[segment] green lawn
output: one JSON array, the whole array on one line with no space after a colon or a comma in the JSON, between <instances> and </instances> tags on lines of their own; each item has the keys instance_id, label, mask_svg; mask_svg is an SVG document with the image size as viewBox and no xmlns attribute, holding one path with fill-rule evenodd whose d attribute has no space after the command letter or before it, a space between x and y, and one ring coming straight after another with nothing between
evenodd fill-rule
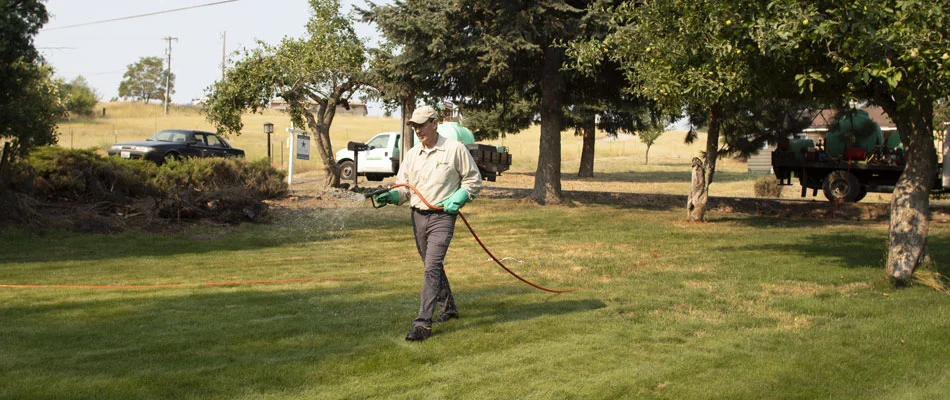
<instances>
[{"instance_id":1,"label":"green lawn","mask_svg":"<svg viewBox=\"0 0 950 400\"><path fill-rule=\"evenodd\" d=\"M684 224L683 212L582 204L571 207L543 207L515 200L480 199L462 210L496 256L518 258L509 266L527 279L555 289L576 288L575 292L557 295L534 290L490 263L460 222L446 264L462 317L435 327L433 338L420 344L403 341L418 308L421 271L406 208L359 206L286 212L269 224L197 228L180 235L127 234L114 236L0 231L0 285L181 285L138 289L36 288L0 287L0 398L182 399L418 398L595 399L605 398L726 399L800 398L907 399L945 398L950 379L950 296L921 285L894 290L883 276L887 223L791 220L709 213L710 224ZM937 262L950 259L950 230L945 224L932 225L928 243ZM310 281L207 286L203 283L298 279Z\"/></svg>"}]
</instances>

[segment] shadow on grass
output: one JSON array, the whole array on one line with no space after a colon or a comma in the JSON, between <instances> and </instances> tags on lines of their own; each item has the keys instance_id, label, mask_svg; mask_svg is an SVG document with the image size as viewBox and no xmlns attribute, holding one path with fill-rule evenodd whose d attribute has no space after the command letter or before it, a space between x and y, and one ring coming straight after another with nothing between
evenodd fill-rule
<instances>
[{"instance_id":1,"label":"shadow on grass","mask_svg":"<svg viewBox=\"0 0 950 400\"><path fill-rule=\"evenodd\" d=\"M515 304L507 303L497 303L487 307L479 307L474 312L464 313L465 324L458 324L454 326L447 324L443 331L447 333L499 324L529 320L543 316L563 315L599 309L606 307L605 303L596 299L568 300L550 300L542 302L520 303ZM577 321L579 325L584 321Z\"/></svg>"},{"instance_id":2,"label":"shadow on grass","mask_svg":"<svg viewBox=\"0 0 950 400\"><path fill-rule=\"evenodd\" d=\"M338 216L335 209L311 210L297 210L293 213L286 213L266 223L249 223L238 226L194 226L179 234L156 234L132 233L115 235L103 234L80 234L57 232L37 232L11 229L1 233L4 240L0 241L0 264L15 262L40 263L45 262L104 260L117 258L158 257L188 254L257 250L302 243L318 243L334 241L346 237L349 232L366 229L383 230L410 226L409 210L405 208L383 212L371 209L341 209Z\"/></svg>"},{"instance_id":3,"label":"shadow on grass","mask_svg":"<svg viewBox=\"0 0 950 400\"><path fill-rule=\"evenodd\" d=\"M235 398L250 393L271 393L319 383L326 377L309 375L313 369L328 369L335 359L369 345L392 322L379 305L394 302L401 296L390 295L368 301L345 300L361 293L351 286L274 292L220 289L203 290L190 294L177 294L135 292L127 296L105 300L64 301L51 304L4 307L0 312L4 319L2 353L11 356L5 364L10 368L0 391L6 398ZM402 332L390 328L394 337Z\"/></svg>"},{"instance_id":4,"label":"shadow on grass","mask_svg":"<svg viewBox=\"0 0 950 400\"><path fill-rule=\"evenodd\" d=\"M683 164L683 171L631 171L606 173L600 172L589 178L578 178L576 172L567 172L562 174L562 178L566 180L575 180L587 182L620 182L643 183L684 183L688 184L691 180L691 170L689 164ZM719 183L747 181L755 178L747 173L729 172L717 171L713 181ZM522 176L528 176L533 177L536 173L524 172L506 172L505 175ZM503 185L502 180L498 183Z\"/></svg>"},{"instance_id":5,"label":"shadow on grass","mask_svg":"<svg viewBox=\"0 0 950 400\"><path fill-rule=\"evenodd\" d=\"M249 289L245 287L204 289L191 291L135 291L113 296L92 295L81 299L11 304L0 310L3 363L6 372L0 379L0 398L236 398L252 393L267 394L304 392L323 386L332 386L353 376L390 373L401 368L413 369L424 355L404 346L403 338L418 307L418 294L401 291L379 293L380 285L358 284L329 285L290 290ZM556 300L534 303L504 288L465 293L477 299L465 307L479 326L587 311L606 306L598 300ZM503 290L508 301L500 305L493 298ZM425 345L451 347L451 343L432 342ZM453 327L438 334L473 326ZM487 350L496 344L482 343Z\"/></svg>"},{"instance_id":6,"label":"shadow on grass","mask_svg":"<svg viewBox=\"0 0 950 400\"><path fill-rule=\"evenodd\" d=\"M841 226L852 225L856 230L860 230L866 224L849 221L825 220L820 220L808 218L791 218L768 216L750 216L746 215L741 217L716 213L712 213L707 216L707 221L712 224L723 223L728 223L746 226L752 228L760 229L791 228L821 229L826 226L831 225Z\"/></svg>"},{"instance_id":7,"label":"shadow on grass","mask_svg":"<svg viewBox=\"0 0 950 400\"><path fill-rule=\"evenodd\" d=\"M750 252L766 255L775 253L798 254L805 259L814 260L819 263L830 258L835 258L841 260L835 265L847 268L880 268L882 264L882 258L886 256L886 232L862 232L859 226L855 226L854 232L819 232L805 236L807 242L796 242L777 248L774 243L759 245L747 245L722 248L723 252ZM822 229L814 224L795 224L781 226L796 229L801 228Z\"/></svg>"},{"instance_id":8,"label":"shadow on grass","mask_svg":"<svg viewBox=\"0 0 950 400\"><path fill-rule=\"evenodd\" d=\"M759 216L747 217L734 217L729 216L720 218L712 217L710 223L733 223L768 232L774 229L798 229L812 231L807 237L807 243L790 243L786 246L776 249L774 245L750 246L738 246L722 250L731 251L759 251L765 254L773 252L798 253L810 258L820 258L835 257L840 258L844 267L882 267L887 256L888 236L887 220L878 222L863 222L807 218L763 217ZM928 250L934 260L944 260L950 257L950 248L934 244L950 242L950 235L933 229L927 234Z\"/></svg>"}]
</instances>

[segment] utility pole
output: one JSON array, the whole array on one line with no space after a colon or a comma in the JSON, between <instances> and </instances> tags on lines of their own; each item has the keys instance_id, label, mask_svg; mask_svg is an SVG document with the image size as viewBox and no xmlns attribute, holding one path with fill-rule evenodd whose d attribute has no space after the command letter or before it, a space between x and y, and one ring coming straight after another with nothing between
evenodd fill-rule
<instances>
[{"instance_id":1,"label":"utility pole","mask_svg":"<svg viewBox=\"0 0 950 400\"><path fill-rule=\"evenodd\" d=\"M166 76L165 90L164 113L166 117L168 115L169 101L170 101L169 94L170 86L171 64L171 58L172 48L171 44L172 40L177 41L178 38L173 37L168 37L162 38L168 42L167 55L167 60L168 64Z\"/></svg>"},{"instance_id":2,"label":"utility pole","mask_svg":"<svg viewBox=\"0 0 950 400\"><path fill-rule=\"evenodd\" d=\"M225 30L222 34L222 51L221 74L221 79L223 80L225 75L226 65L226 32Z\"/></svg>"}]
</instances>

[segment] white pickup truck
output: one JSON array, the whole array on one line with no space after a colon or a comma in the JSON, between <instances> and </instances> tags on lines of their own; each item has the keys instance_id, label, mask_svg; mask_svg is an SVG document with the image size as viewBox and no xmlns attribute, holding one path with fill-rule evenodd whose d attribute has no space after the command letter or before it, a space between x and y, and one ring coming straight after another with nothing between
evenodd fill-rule
<instances>
[{"instance_id":1,"label":"white pickup truck","mask_svg":"<svg viewBox=\"0 0 950 400\"><path fill-rule=\"evenodd\" d=\"M371 181L379 181L397 174L400 162L400 132L384 132L376 135L366 143L350 142L346 149L339 150L336 154L336 159L341 171L341 182L352 182L355 174L364 176ZM474 136L469 129L463 127L457 122L442 122L438 128L438 133L442 136L464 143L474 158L483 179L493 181L503 172L508 170L511 164L511 157L506 147L480 144L474 142ZM358 153L358 159L353 156Z\"/></svg>"}]
</instances>

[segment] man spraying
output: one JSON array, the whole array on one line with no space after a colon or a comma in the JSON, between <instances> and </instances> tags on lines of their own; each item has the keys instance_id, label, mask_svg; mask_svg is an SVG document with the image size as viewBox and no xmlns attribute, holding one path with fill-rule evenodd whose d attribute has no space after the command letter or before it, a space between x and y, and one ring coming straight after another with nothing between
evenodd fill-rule
<instances>
[{"instance_id":1,"label":"man spraying","mask_svg":"<svg viewBox=\"0 0 950 400\"><path fill-rule=\"evenodd\" d=\"M407 184L419 190L417 195L404 185L375 196L374 200L378 205L410 203L412 221L417 248L424 264L424 276L419 313L406 337L410 341L424 341L430 336L435 306L439 306L440 314L434 322L445 322L459 316L444 268L443 262L453 235L459 209L478 194L482 186L482 180L475 162L470 153L462 143L440 136L437 131L438 115L434 107L424 106L415 110L407 124L414 131L420 142L409 150L401 164L397 176L396 185ZM430 201L439 201L436 205L440 210L428 206L423 199Z\"/></svg>"}]
</instances>

